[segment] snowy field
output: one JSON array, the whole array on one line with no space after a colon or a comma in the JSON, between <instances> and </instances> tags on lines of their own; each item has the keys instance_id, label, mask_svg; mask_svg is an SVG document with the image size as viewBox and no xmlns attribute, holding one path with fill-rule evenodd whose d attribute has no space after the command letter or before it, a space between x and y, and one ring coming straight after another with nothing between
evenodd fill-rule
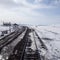
<instances>
[{"instance_id":1,"label":"snowy field","mask_svg":"<svg viewBox=\"0 0 60 60\"><path fill-rule=\"evenodd\" d=\"M9 30L9 27L4 26L0 26L0 31Z\"/></svg>"},{"instance_id":2,"label":"snowy field","mask_svg":"<svg viewBox=\"0 0 60 60\"><path fill-rule=\"evenodd\" d=\"M9 35L10 32L9 30L10 28L12 33L13 29L14 28L7 26L1 26L0 24L0 36L1 38L2 31L6 31L7 30ZM5 35L6 35L6 34L5 33Z\"/></svg>"},{"instance_id":3,"label":"snowy field","mask_svg":"<svg viewBox=\"0 0 60 60\"><path fill-rule=\"evenodd\" d=\"M60 26L35 26L37 27L33 26L32 29L33 27L38 34L47 47L48 49L47 53L45 53L45 56L46 60L60 60Z\"/></svg>"}]
</instances>

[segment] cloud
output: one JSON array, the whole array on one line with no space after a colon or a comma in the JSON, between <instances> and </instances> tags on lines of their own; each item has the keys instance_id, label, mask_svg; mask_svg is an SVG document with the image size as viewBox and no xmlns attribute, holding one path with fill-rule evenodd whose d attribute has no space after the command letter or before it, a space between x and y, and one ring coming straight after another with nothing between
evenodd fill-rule
<instances>
[{"instance_id":1,"label":"cloud","mask_svg":"<svg viewBox=\"0 0 60 60\"><path fill-rule=\"evenodd\" d=\"M15 0L0 0L0 5L6 8L13 8L18 7L22 7L25 6L21 3L23 2L19 2L19 3Z\"/></svg>"},{"instance_id":2,"label":"cloud","mask_svg":"<svg viewBox=\"0 0 60 60\"><path fill-rule=\"evenodd\" d=\"M13 12L20 12L21 14L24 14L25 13L25 16L26 14L29 15L30 14L30 15L36 15L37 14L39 15L38 13L36 13L36 11L35 10L40 10L40 9L53 9L56 8L60 6L60 0L0 0L0 7L2 6L4 8L10 11L13 11ZM31 14L31 12L33 13ZM42 15L41 13L40 15ZM25 12L23 13L23 12ZM22 13L21 12L22 12Z\"/></svg>"},{"instance_id":3,"label":"cloud","mask_svg":"<svg viewBox=\"0 0 60 60\"><path fill-rule=\"evenodd\" d=\"M1 4L4 5L6 7L11 7L9 8L16 7L20 7L33 8L51 8L53 6L60 6L60 0L0 0L0 6Z\"/></svg>"},{"instance_id":4,"label":"cloud","mask_svg":"<svg viewBox=\"0 0 60 60\"><path fill-rule=\"evenodd\" d=\"M28 0L0 0L0 4L1 2L0 6L3 10L4 7L5 9L4 8L5 12L7 10L10 12L13 12L21 16L41 16L43 14L39 14L34 11L34 9L39 8L38 5L29 4L27 1ZM2 6L3 7L1 7L1 6ZM5 14L6 14L7 13L5 13Z\"/></svg>"},{"instance_id":5,"label":"cloud","mask_svg":"<svg viewBox=\"0 0 60 60\"><path fill-rule=\"evenodd\" d=\"M33 3L31 2L32 0L27 0L28 4L30 1L30 5L32 3L32 5L36 8L53 8L54 7L55 8L60 6L60 0L33 0Z\"/></svg>"},{"instance_id":6,"label":"cloud","mask_svg":"<svg viewBox=\"0 0 60 60\"><path fill-rule=\"evenodd\" d=\"M60 6L60 0L42 0L41 3L47 5L56 6Z\"/></svg>"},{"instance_id":7,"label":"cloud","mask_svg":"<svg viewBox=\"0 0 60 60\"><path fill-rule=\"evenodd\" d=\"M17 10L23 10L27 11L25 10L29 11L27 10L32 11L36 9L47 8L51 8L49 9L55 8L55 6L59 5L60 6L59 2L60 4L60 0L0 0L0 5L5 7L5 8L10 10L11 9L16 11Z\"/></svg>"},{"instance_id":8,"label":"cloud","mask_svg":"<svg viewBox=\"0 0 60 60\"><path fill-rule=\"evenodd\" d=\"M56 12L57 15L57 11L59 11L59 8L58 8L58 10L57 10L57 7L59 7L60 6L60 0L0 0L0 21L3 18L3 20L6 19L6 21L11 21L12 20L13 22L18 22L18 23L21 22L21 19L23 23L25 22L26 23L27 22L27 23L37 23L37 24L41 22L43 23L44 21L48 21L49 22L50 19L52 22L51 17L48 16L48 12L50 15L51 16L56 13L55 12ZM37 10L35 11L35 10ZM39 11L37 12L37 11ZM59 14L59 12L58 13ZM55 11L56 10L56 11ZM54 12L53 11L54 11ZM49 17L49 18L48 18ZM60 18L59 19L60 19Z\"/></svg>"},{"instance_id":9,"label":"cloud","mask_svg":"<svg viewBox=\"0 0 60 60\"><path fill-rule=\"evenodd\" d=\"M0 0L0 5L4 6L6 8L17 8L15 7L19 8L23 7L32 9L45 8L52 8L58 6L60 6L60 0Z\"/></svg>"}]
</instances>

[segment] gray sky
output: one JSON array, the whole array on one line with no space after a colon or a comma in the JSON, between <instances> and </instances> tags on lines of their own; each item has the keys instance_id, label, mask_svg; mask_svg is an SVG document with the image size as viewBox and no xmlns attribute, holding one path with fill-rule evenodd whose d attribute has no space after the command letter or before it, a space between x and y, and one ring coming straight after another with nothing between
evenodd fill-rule
<instances>
[{"instance_id":1,"label":"gray sky","mask_svg":"<svg viewBox=\"0 0 60 60\"><path fill-rule=\"evenodd\" d=\"M28 24L32 24L35 25L33 24L37 25L42 24L43 25L48 24L46 25L53 24L60 24L60 0L0 0L0 23L4 22L2 21L16 23Z\"/></svg>"}]
</instances>

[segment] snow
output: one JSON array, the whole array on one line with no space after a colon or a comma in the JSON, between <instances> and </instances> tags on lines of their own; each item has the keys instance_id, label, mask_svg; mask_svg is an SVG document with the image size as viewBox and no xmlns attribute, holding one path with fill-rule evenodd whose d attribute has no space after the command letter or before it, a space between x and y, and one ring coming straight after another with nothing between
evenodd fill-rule
<instances>
[{"instance_id":1,"label":"snow","mask_svg":"<svg viewBox=\"0 0 60 60\"><path fill-rule=\"evenodd\" d=\"M2 55L0 55L0 60L2 59Z\"/></svg>"},{"instance_id":2,"label":"snow","mask_svg":"<svg viewBox=\"0 0 60 60\"><path fill-rule=\"evenodd\" d=\"M0 31L9 30L9 27L4 26L0 26Z\"/></svg>"},{"instance_id":3,"label":"snow","mask_svg":"<svg viewBox=\"0 0 60 60\"><path fill-rule=\"evenodd\" d=\"M48 51L46 55L45 53L46 60L60 60L60 26L36 26L38 27L33 26L32 29L33 27L38 34L47 47L48 49Z\"/></svg>"},{"instance_id":4,"label":"snow","mask_svg":"<svg viewBox=\"0 0 60 60\"><path fill-rule=\"evenodd\" d=\"M13 51L15 46L16 46L19 41L21 41L21 38L22 40L26 32L26 30L19 36L18 37L18 38L13 41L13 42L6 46L1 50L0 58L0 60L2 55L2 59L8 60L8 59L10 55L10 53L11 55ZM17 51L17 50L16 49L16 51Z\"/></svg>"},{"instance_id":5,"label":"snow","mask_svg":"<svg viewBox=\"0 0 60 60\"><path fill-rule=\"evenodd\" d=\"M30 46L33 51L37 50L36 49L34 40L32 31L30 34L29 32L30 37L32 41L32 42L31 46Z\"/></svg>"},{"instance_id":6,"label":"snow","mask_svg":"<svg viewBox=\"0 0 60 60\"><path fill-rule=\"evenodd\" d=\"M14 31L12 25L11 27L7 26L4 26L0 25L0 38L4 36L2 36L1 37L2 31L6 31L7 29L9 35L10 31L9 30L10 28L12 33ZM6 35L8 34L3 35L5 36Z\"/></svg>"}]
</instances>

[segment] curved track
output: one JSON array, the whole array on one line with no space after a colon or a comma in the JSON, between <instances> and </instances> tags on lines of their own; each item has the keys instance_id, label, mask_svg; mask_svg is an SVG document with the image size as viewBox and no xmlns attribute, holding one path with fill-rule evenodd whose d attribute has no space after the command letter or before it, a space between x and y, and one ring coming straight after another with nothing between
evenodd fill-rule
<instances>
[{"instance_id":1,"label":"curved track","mask_svg":"<svg viewBox=\"0 0 60 60\"><path fill-rule=\"evenodd\" d=\"M0 40L0 52L1 50L4 46L6 46L16 39L24 30L25 32L25 28L24 27L21 31L20 28L18 31L18 29L15 31L6 36L1 39Z\"/></svg>"},{"instance_id":2,"label":"curved track","mask_svg":"<svg viewBox=\"0 0 60 60\"><path fill-rule=\"evenodd\" d=\"M32 29L29 29L29 28L27 29L25 36L23 37L23 39L16 45L13 51L13 54L11 54L8 60L41 60L40 54L39 54L38 47L37 47L36 41L34 40L35 41L36 51L34 51L30 48L30 45L31 45L31 40L29 39L29 33L32 32L33 34ZM34 36L34 35L33 35ZM35 38L35 37L34 37Z\"/></svg>"},{"instance_id":3,"label":"curved track","mask_svg":"<svg viewBox=\"0 0 60 60\"><path fill-rule=\"evenodd\" d=\"M23 38L15 47L13 51L13 54L11 54L8 60L23 60L25 49L28 41L27 40L28 35L30 30L28 28Z\"/></svg>"},{"instance_id":4,"label":"curved track","mask_svg":"<svg viewBox=\"0 0 60 60\"><path fill-rule=\"evenodd\" d=\"M42 59L38 45L37 40L39 42L39 46L44 49L47 50L47 48L43 42L35 31L34 29L31 29L27 27L23 28L20 32L20 30L18 30L14 32L9 35L7 36L9 37L5 37L5 41L4 39L0 41L2 42L0 44L1 50L5 45L6 47L9 43L11 46L10 42L11 44L13 40L14 41L19 35L22 35L20 34L24 31L26 32L22 34L24 34L23 38L19 41L18 42L14 47L11 54L9 56L7 60L45 60L43 59ZM36 49L34 51L31 47L32 43L32 40L35 40L33 41L35 44ZM31 40L31 36L28 34L32 33L33 38Z\"/></svg>"}]
</instances>

